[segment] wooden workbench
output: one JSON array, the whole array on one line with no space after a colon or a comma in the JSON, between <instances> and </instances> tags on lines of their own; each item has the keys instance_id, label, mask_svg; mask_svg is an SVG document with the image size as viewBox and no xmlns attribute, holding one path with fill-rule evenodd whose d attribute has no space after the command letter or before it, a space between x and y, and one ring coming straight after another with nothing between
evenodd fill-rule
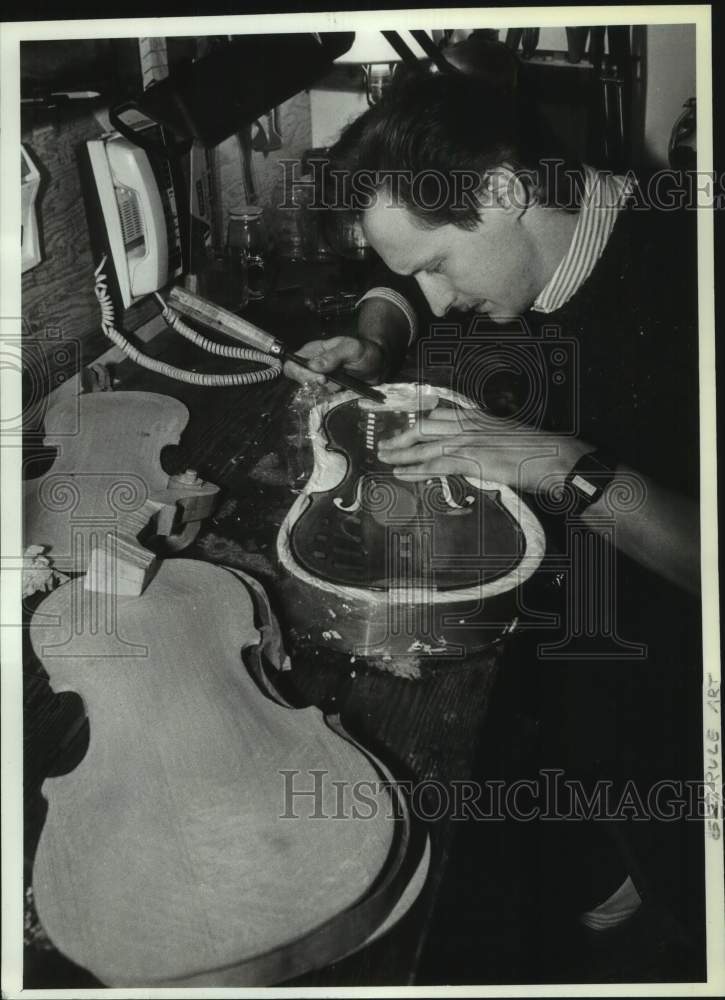
<instances>
[{"instance_id":1,"label":"wooden workbench","mask_svg":"<svg viewBox=\"0 0 725 1000\"><path fill-rule=\"evenodd\" d=\"M313 646L285 627L284 599L275 554L275 537L306 472L295 442L299 427L291 401L297 387L284 379L248 388L208 389L173 382L127 362L115 368L116 390L133 389L163 393L183 401L190 411L190 421L179 445L165 449L161 461L169 474L191 466L205 479L221 486L220 505L185 556L243 568L264 584L282 626L293 667L277 679L282 693L296 705L312 704L339 714L349 732L380 756L398 778L445 786L472 778L501 655L501 646L456 660L431 657L372 664L339 652ZM432 862L426 888L412 909L394 930L358 954L295 982L300 985L401 985L415 982L421 958L435 945L428 939L457 828L448 815L439 816L435 798L421 800L431 838ZM45 775L75 766L83 752L86 735L79 699L66 695L54 698L29 658L27 690L26 840L28 877L44 811L39 789ZM285 339L293 348L318 335L346 332L352 318L341 318L321 329L318 318L303 306L299 292L273 298L246 313L252 321ZM28 950L27 985L89 985L88 974L69 965L51 950L33 921L32 907L29 914L31 943ZM175 336L162 334L146 350L174 363L200 370L223 370L224 362L201 353ZM321 622L328 609L320 608Z\"/></svg>"}]
</instances>

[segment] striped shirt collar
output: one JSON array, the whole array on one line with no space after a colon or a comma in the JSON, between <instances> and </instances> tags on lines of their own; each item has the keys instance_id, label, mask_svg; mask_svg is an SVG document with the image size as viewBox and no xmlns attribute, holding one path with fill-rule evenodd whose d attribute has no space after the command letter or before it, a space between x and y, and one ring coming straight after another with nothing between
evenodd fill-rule
<instances>
[{"instance_id":1,"label":"striped shirt collar","mask_svg":"<svg viewBox=\"0 0 725 1000\"><path fill-rule=\"evenodd\" d=\"M604 249L615 225L618 215L632 191L632 183L629 178L598 171L585 164L584 169L585 189L577 223L569 249L550 280L538 296L531 308L536 311L550 313L562 307L580 288L592 272Z\"/></svg>"}]
</instances>

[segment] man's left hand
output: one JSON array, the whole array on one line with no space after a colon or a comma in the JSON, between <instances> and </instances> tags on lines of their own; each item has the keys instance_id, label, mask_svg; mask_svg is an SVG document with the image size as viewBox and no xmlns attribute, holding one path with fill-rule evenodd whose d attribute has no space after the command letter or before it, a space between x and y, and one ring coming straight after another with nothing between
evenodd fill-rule
<instances>
[{"instance_id":1,"label":"man's left hand","mask_svg":"<svg viewBox=\"0 0 725 1000\"><path fill-rule=\"evenodd\" d=\"M379 444L378 458L392 466L395 474L403 479L419 480L442 475L463 475L471 478L501 483L530 493L561 486L580 456L592 450L591 446L572 438L551 434L479 411L438 407L417 422L413 427Z\"/></svg>"}]
</instances>

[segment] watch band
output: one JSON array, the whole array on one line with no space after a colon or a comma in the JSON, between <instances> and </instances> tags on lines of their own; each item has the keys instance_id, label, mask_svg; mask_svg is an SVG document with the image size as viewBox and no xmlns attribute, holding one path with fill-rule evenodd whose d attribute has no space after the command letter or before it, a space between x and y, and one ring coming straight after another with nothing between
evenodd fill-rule
<instances>
[{"instance_id":1,"label":"watch band","mask_svg":"<svg viewBox=\"0 0 725 1000\"><path fill-rule=\"evenodd\" d=\"M616 473L617 460L600 449L583 455L578 461L567 477L565 484L568 492L574 496L575 500L573 508L569 510L569 516L578 517L585 510L599 499L612 481Z\"/></svg>"}]
</instances>

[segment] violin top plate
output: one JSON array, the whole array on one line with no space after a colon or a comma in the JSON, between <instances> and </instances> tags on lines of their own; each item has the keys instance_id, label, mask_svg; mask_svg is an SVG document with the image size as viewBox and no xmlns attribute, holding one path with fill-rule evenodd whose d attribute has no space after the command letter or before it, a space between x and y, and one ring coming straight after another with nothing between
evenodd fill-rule
<instances>
[{"instance_id":1,"label":"violin top plate","mask_svg":"<svg viewBox=\"0 0 725 1000\"><path fill-rule=\"evenodd\" d=\"M313 409L310 416L310 435L315 463L312 475L283 523L278 539L278 557L290 574L314 587L352 599L383 593L394 600L447 601L477 599L516 588L536 570L544 554L545 542L541 525L522 499L506 485L466 476L436 476L421 484L402 480L377 457L377 441L414 424L418 414L437 406L471 409L474 404L457 393L429 386L397 384L383 387L387 402L381 404L358 398L353 392L341 393Z\"/></svg>"}]
</instances>

